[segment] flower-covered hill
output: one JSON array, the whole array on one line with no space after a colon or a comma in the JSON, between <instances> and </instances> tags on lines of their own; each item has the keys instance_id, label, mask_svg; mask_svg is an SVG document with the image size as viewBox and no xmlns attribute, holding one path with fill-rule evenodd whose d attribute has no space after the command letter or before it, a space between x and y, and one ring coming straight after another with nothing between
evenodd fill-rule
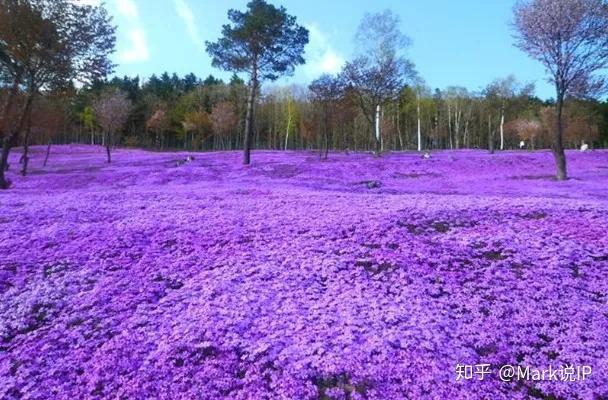
<instances>
[{"instance_id":1,"label":"flower-covered hill","mask_svg":"<svg viewBox=\"0 0 608 400\"><path fill-rule=\"evenodd\" d=\"M416 154L390 154L378 160L367 154L330 154L330 160L322 163L314 153L255 152L253 166L241 167L239 152L195 154L193 162L181 164L189 153L156 153L133 150L116 150L113 164L106 165L102 149L84 146L55 147L46 169L41 167L45 149L35 148L30 177L16 176L19 153L11 159L13 188L0 194L0 398L15 399L194 399L472 399L565 398L598 399L608 397L608 152L569 153L571 181L554 182L552 159L549 152L508 152L492 155L479 151L441 152L424 161ZM497 372L481 380L457 380L456 365L490 364L493 371L506 364L543 368L568 364L592 366L592 376L583 382L500 382Z\"/></svg>"}]
</instances>

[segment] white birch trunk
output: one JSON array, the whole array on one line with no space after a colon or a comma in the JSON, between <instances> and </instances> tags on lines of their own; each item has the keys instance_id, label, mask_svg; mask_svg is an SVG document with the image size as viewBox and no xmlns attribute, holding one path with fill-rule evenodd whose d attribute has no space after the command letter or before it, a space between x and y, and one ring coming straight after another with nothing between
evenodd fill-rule
<instances>
[{"instance_id":1,"label":"white birch trunk","mask_svg":"<svg viewBox=\"0 0 608 400\"><path fill-rule=\"evenodd\" d=\"M380 115L381 109L380 105L377 105L376 109L375 124L375 131L377 143L381 141L380 122Z\"/></svg>"},{"instance_id":2,"label":"white birch trunk","mask_svg":"<svg viewBox=\"0 0 608 400\"><path fill-rule=\"evenodd\" d=\"M448 132L450 149L453 149L452 135L452 131L451 112L451 108L449 103L448 106Z\"/></svg>"},{"instance_id":3,"label":"white birch trunk","mask_svg":"<svg viewBox=\"0 0 608 400\"><path fill-rule=\"evenodd\" d=\"M397 127L399 142L400 146L400 150L403 150L403 141L401 128L400 121L400 113L398 112L396 117L397 119Z\"/></svg>"},{"instance_id":4,"label":"white birch trunk","mask_svg":"<svg viewBox=\"0 0 608 400\"><path fill-rule=\"evenodd\" d=\"M418 93L417 96L417 133L418 151L421 152L422 150L421 129L420 107L420 97Z\"/></svg>"},{"instance_id":5,"label":"white birch trunk","mask_svg":"<svg viewBox=\"0 0 608 400\"><path fill-rule=\"evenodd\" d=\"M504 150L504 123L505 119L504 110L502 110L501 113L500 132L500 139L501 143L500 144L500 149L501 151Z\"/></svg>"},{"instance_id":6,"label":"white birch trunk","mask_svg":"<svg viewBox=\"0 0 608 400\"><path fill-rule=\"evenodd\" d=\"M287 123L286 134L284 150L287 151L288 147L289 133L291 125L291 115L290 113L288 119Z\"/></svg>"}]
</instances>

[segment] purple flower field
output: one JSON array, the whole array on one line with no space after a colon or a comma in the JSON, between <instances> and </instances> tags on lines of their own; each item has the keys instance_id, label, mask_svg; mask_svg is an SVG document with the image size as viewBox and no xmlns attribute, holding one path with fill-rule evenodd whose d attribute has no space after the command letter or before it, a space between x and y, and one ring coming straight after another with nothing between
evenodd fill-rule
<instances>
[{"instance_id":1,"label":"purple flower field","mask_svg":"<svg viewBox=\"0 0 608 400\"><path fill-rule=\"evenodd\" d=\"M0 194L0 399L608 399L608 151L568 153L571 181L553 181L554 166L551 152L444 151L425 161L416 153L389 154L379 159L367 154L333 153L325 163L313 152L253 152L253 165L242 167L240 152L194 154L193 162L177 166L189 153L160 153L117 149L111 165L105 164L104 149L88 146L54 146L47 168L42 168L45 148L34 147L29 177L17 176L19 152L12 154L9 176L14 186ZM551 380L502 382L496 371L506 364L534 367L592 366L592 376L574 383ZM490 364L493 374L470 380L457 379L456 366Z\"/></svg>"}]
</instances>

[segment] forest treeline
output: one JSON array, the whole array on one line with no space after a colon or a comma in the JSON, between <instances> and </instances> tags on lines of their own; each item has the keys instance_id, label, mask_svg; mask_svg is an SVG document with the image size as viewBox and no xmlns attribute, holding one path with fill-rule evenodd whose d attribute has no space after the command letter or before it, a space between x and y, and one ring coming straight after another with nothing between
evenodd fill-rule
<instances>
[{"instance_id":1,"label":"forest treeline","mask_svg":"<svg viewBox=\"0 0 608 400\"><path fill-rule=\"evenodd\" d=\"M81 89L71 88L47 92L36 98L32 109L30 142L34 144L61 143L105 144L105 135L94 108L95 102L102 93L115 90L125 93L131 105L126 122L114 137L115 145L142 147L151 149L226 150L241 149L248 86L235 74L227 83L212 76L202 79L192 73L182 77L175 74L164 73L142 81L137 77L114 78L107 81L97 81ZM418 146L418 120L420 120L421 143L422 149L501 148L506 149L519 148L522 140L529 149L550 147L555 118L554 102L542 100L534 96L533 86L519 84L512 76L491 83L482 91L472 92L460 86L432 90L428 87L405 85L394 100L387 102L381 114L381 141L383 150L415 150ZM362 111L355 91L345 87L336 95L318 93L314 86L337 77L324 76L310 85L268 86L259 93L253 131L254 148L265 149L323 149L326 134L331 150L373 150L375 145L372 127ZM565 107L565 145L571 148L580 147L583 142L593 147L606 147L608 143L608 102L572 100Z\"/></svg>"}]
</instances>

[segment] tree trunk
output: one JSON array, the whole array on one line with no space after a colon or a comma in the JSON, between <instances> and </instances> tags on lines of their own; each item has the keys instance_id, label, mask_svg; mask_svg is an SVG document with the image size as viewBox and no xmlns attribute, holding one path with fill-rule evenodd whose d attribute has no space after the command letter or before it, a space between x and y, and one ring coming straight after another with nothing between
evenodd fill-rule
<instances>
[{"instance_id":1,"label":"tree trunk","mask_svg":"<svg viewBox=\"0 0 608 400\"><path fill-rule=\"evenodd\" d=\"M381 152L381 138L380 121L380 117L381 107L379 104L376 106L375 121L375 133L376 155L379 156Z\"/></svg>"},{"instance_id":2,"label":"tree trunk","mask_svg":"<svg viewBox=\"0 0 608 400\"><path fill-rule=\"evenodd\" d=\"M14 80L10 91L3 106L2 113L0 120L0 137L2 140L2 149L0 157L0 189L8 189L9 184L5 177L5 171L8 170L8 157L10 152L10 148L12 144L11 126L8 122L11 113L19 90L19 86L21 83L22 73L18 73ZM3 127L7 129L7 132L3 131Z\"/></svg>"},{"instance_id":3,"label":"tree trunk","mask_svg":"<svg viewBox=\"0 0 608 400\"><path fill-rule=\"evenodd\" d=\"M288 147L289 136L289 132L291 127L291 119L292 119L290 107L289 103L289 99L287 100L288 102L287 106L288 110L288 117L286 131L286 135L285 139L284 150L287 151Z\"/></svg>"},{"instance_id":4,"label":"tree trunk","mask_svg":"<svg viewBox=\"0 0 608 400\"><path fill-rule=\"evenodd\" d=\"M535 140L534 142L535 137L533 136L531 136L530 141L531 150L534 151L535 149Z\"/></svg>"},{"instance_id":5,"label":"tree trunk","mask_svg":"<svg viewBox=\"0 0 608 400\"><path fill-rule=\"evenodd\" d=\"M324 140L324 148L322 148L322 156L323 160L328 158L329 138L329 133L328 135L329 129L329 116L328 118L329 113L327 105L325 105L324 110L324 136L323 134Z\"/></svg>"},{"instance_id":6,"label":"tree trunk","mask_svg":"<svg viewBox=\"0 0 608 400\"><path fill-rule=\"evenodd\" d=\"M501 112L500 131L500 149L501 151L504 150L504 125L505 117L504 108L505 107L501 108Z\"/></svg>"},{"instance_id":7,"label":"tree trunk","mask_svg":"<svg viewBox=\"0 0 608 400\"><path fill-rule=\"evenodd\" d=\"M10 125L6 122L10 116L13 107L19 90L19 85L21 84L22 74L18 73L14 80L8 95L2 109L2 115L0 118L0 138L3 138L9 135L9 132L3 132L2 129L4 127L10 131Z\"/></svg>"},{"instance_id":8,"label":"tree trunk","mask_svg":"<svg viewBox=\"0 0 608 400\"><path fill-rule=\"evenodd\" d=\"M24 138L23 151L22 159L23 158L22 170L21 171L22 176L26 176L27 174L27 169L29 161L29 142L31 130L31 113L30 113L27 119L27 125L25 134Z\"/></svg>"},{"instance_id":9,"label":"tree trunk","mask_svg":"<svg viewBox=\"0 0 608 400\"><path fill-rule=\"evenodd\" d=\"M254 66L249 86L249 93L247 103L244 138L243 141L243 164L248 166L251 162L250 158L251 146L251 140L253 128L254 108L255 95L257 88L257 66Z\"/></svg>"},{"instance_id":10,"label":"tree trunk","mask_svg":"<svg viewBox=\"0 0 608 400\"><path fill-rule=\"evenodd\" d=\"M557 115L557 130L555 131L553 143L553 152L557 169L557 180L564 181L562 180L567 180L567 166L565 154L563 146L563 133L564 129L563 122L563 109L564 97L561 91L558 88Z\"/></svg>"},{"instance_id":11,"label":"tree trunk","mask_svg":"<svg viewBox=\"0 0 608 400\"><path fill-rule=\"evenodd\" d=\"M2 144L2 152L0 158L0 189L8 189L9 183L5 176L5 171L8 170L8 160L11 148L24 127L26 119L29 115L34 96L34 92L30 90L28 94L24 109L20 117L19 122L12 132L6 132L3 137Z\"/></svg>"},{"instance_id":12,"label":"tree trunk","mask_svg":"<svg viewBox=\"0 0 608 400\"><path fill-rule=\"evenodd\" d=\"M53 141L49 140L47 147L45 158L43 165L43 167L46 167L50 153L52 142Z\"/></svg>"},{"instance_id":13,"label":"tree trunk","mask_svg":"<svg viewBox=\"0 0 608 400\"><path fill-rule=\"evenodd\" d=\"M107 163L111 163L111 144L110 137L109 135L104 135L106 151L107 155ZM107 136L107 138L105 137Z\"/></svg>"},{"instance_id":14,"label":"tree trunk","mask_svg":"<svg viewBox=\"0 0 608 400\"><path fill-rule=\"evenodd\" d=\"M422 152L422 147L421 128L420 105L420 97L418 93L417 95L417 136L418 148L418 152Z\"/></svg>"},{"instance_id":15,"label":"tree trunk","mask_svg":"<svg viewBox=\"0 0 608 400\"><path fill-rule=\"evenodd\" d=\"M458 102L455 107L454 118L454 129L455 147L456 149L460 149L460 128L462 116L462 110L461 112Z\"/></svg>"},{"instance_id":16,"label":"tree trunk","mask_svg":"<svg viewBox=\"0 0 608 400\"><path fill-rule=\"evenodd\" d=\"M491 115L488 115L488 146L490 154L494 154L494 137L491 127Z\"/></svg>"},{"instance_id":17,"label":"tree trunk","mask_svg":"<svg viewBox=\"0 0 608 400\"><path fill-rule=\"evenodd\" d=\"M289 117L288 120L287 124L285 141L284 146L284 151L287 151L288 147L289 138L289 134L291 123L291 117Z\"/></svg>"},{"instance_id":18,"label":"tree trunk","mask_svg":"<svg viewBox=\"0 0 608 400\"><path fill-rule=\"evenodd\" d=\"M400 115L400 110L398 109L396 116L396 121L398 136L400 150L403 151L403 142L401 126Z\"/></svg>"},{"instance_id":19,"label":"tree trunk","mask_svg":"<svg viewBox=\"0 0 608 400\"><path fill-rule=\"evenodd\" d=\"M449 104L448 105L448 129L449 143L450 149L453 149L452 132L451 112L451 108Z\"/></svg>"}]
</instances>

